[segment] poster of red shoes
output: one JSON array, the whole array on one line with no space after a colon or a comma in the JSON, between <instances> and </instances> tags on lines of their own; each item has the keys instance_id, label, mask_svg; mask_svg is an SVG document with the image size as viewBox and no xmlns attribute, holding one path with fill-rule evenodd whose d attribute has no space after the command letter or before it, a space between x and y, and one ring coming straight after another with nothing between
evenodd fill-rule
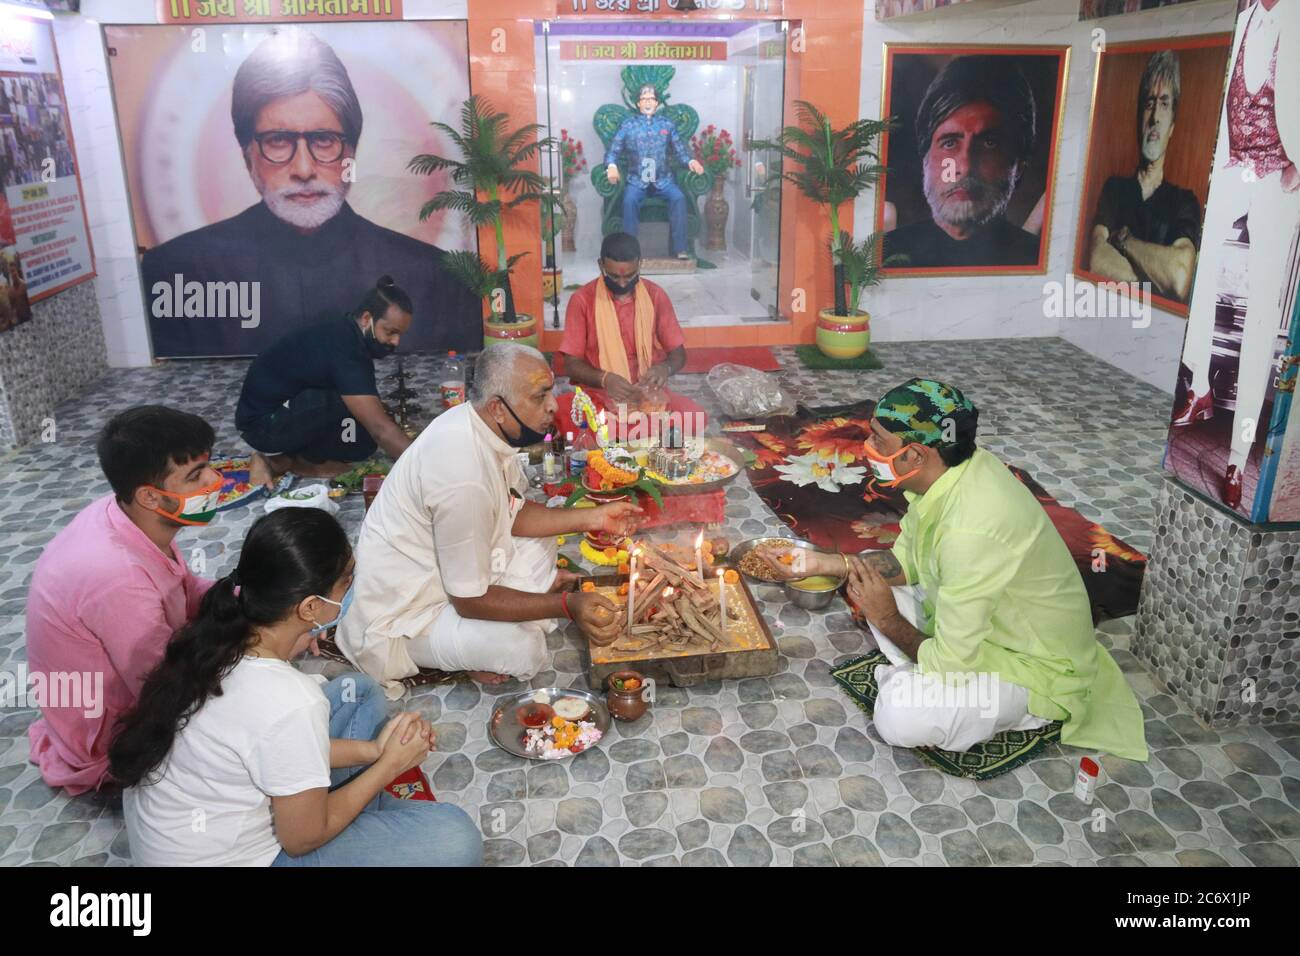
<instances>
[{"instance_id":1,"label":"poster of red shoes","mask_svg":"<svg viewBox=\"0 0 1300 956\"><path fill-rule=\"evenodd\" d=\"M1217 144L1202 236L1201 261L1191 301L1164 465L1184 485L1255 523L1300 522L1300 419L1293 402L1300 351L1300 168L1300 132L1294 119L1300 112L1300 85L1291 74L1298 67L1275 52L1283 35L1300 37L1300 9L1280 3L1268 12L1257 2L1245 7L1238 16L1226 87L1222 135Z\"/></svg>"}]
</instances>

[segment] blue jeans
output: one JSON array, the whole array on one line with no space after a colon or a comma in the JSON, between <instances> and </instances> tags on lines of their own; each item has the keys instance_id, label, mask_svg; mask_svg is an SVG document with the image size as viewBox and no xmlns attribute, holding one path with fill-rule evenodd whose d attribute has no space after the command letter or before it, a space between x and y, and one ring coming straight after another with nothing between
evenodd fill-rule
<instances>
[{"instance_id":1,"label":"blue jeans","mask_svg":"<svg viewBox=\"0 0 1300 956\"><path fill-rule=\"evenodd\" d=\"M638 235L640 207L646 196L661 196L667 200L669 211L670 241L671 254L675 256L687 250L687 209L685 196L674 180L670 178L659 182L644 183L639 179L629 175L623 196L623 230L634 236Z\"/></svg>"},{"instance_id":2,"label":"blue jeans","mask_svg":"<svg viewBox=\"0 0 1300 956\"><path fill-rule=\"evenodd\" d=\"M282 851L271 864L276 867L386 866L391 867L478 866L482 859L482 836L470 816L456 806L436 802L399 799L383 791L364 808L357 818L332 840L317 849L295 858ZM330 739L373 740L388 719L386 700L376 681L365 675L353 672L330 681L322 688L330 703ZM331 770L331 789L336 789L366 768L354 767Z\"/></svg>"}]
</instances>

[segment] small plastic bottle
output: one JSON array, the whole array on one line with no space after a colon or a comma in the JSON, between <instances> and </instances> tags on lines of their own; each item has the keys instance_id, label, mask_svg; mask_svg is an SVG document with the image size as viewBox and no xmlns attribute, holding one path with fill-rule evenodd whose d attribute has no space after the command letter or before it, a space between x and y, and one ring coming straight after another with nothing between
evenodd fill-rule
<instances>
[{"instance_id":1,"label":"small plastic bottle","mask_svg":"<svg viewBox=\"0 0 1300 956\"><path fill-rule=\"evenodd\" d=\"M1099 768L1096 762L1089 758L1085 757L1081 759L1076 778L1074 791L1075 795L1081 802L1089 805L1092 801L1099 773Z\"/></svg>"},{"instance_id":2,"label":"small plastic bottle","mask_svg":"<svg viewBox=\"0 0 1300 956\"><path fill-rule=\"evenodd\" d=\"M452 349L443 365L439 390L443 407L449 409L464 402L466 397L466 381L464 365L456 351Z\"/></svg>"},{"instance_id":3,"label":"small plastic bottle","mask_svg":"<svg viewBox=\"0 0 1300 956\"><path fill-rule=\"evenodd\" d=\"M566 432L562 437L558 432L556 437L557 449L557 454L560 464L562 477L567 477L570 472L570 462L569 458L574 437L573 432Z\"/></svg>"}]
</instances>

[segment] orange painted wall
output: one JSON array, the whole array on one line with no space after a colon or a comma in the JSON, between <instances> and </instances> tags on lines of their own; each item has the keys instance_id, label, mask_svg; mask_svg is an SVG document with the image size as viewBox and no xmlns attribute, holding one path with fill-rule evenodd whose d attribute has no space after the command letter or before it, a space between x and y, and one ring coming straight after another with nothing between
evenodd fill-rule
<instances>
[{"instance_id":1,"label":"orange painted wall","mask_svg":"<svg viewBox=\"0 0 1300 956\"><path fill-rule=\"evenodd\" d=\"M782 310L790 322L759 326L708 327L684 330L688 346L812 343L817 310L830 304L832 281L827 246L830 238L828 213L790 188L783 189L780 279ZM812 101L838 125L858 118L862 47L863 9L861 0L785 0L784 18L791 21L791 30L802 25L804 48L787 50L786 123L793 123L793 101L800 98ZM534 21L556 18L555 0L467 0L471 92L486 96L497 108L508 112L514 126L535 121L538 114ZM513 253L526 250L532 253L517 265L513 286L519 310L544 318L541 291L541 226L535 205L509 218L505 228L507 248ZM489 261L497 255L494 232L479 230L480 251ZM561 332L544 330L541 345L549 350L558 346ZM802 313L792 313L793 291L803 289L806 307ZM852 203L840 208L842 228L853 229Z\"/></svg>"}]
</instances>

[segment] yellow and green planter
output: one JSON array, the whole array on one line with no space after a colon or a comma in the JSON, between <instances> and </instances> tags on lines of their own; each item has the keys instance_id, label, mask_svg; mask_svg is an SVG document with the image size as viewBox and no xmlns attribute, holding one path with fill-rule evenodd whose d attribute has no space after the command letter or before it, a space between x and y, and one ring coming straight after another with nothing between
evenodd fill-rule
<instances>
[{"instance_id":1,"label":"yellow and green planter","mask_svg":"<svg viewBox=\"0 0 1300 956\"><path fill-rule=\"evenodd\" d=\"M508 342L530 346L534 348L538 348L538 332L536 318L519 312L517 322L496 321L490 318L484 320L484 348Z\"/></svg>"},{"instance_id":2,"label":"yellow and green planter","mask_svg":"<svg viewBox=\"0 0 1300 956\"><path fill-rule=\"evenodd\" d=\"M854 359L866 352L870 343L870 314L856 309L854 314L846 316L835 315L833 308L819 311L816 329L816 344L823 354L836 359Z\"/></svg>"}]
</instances>

